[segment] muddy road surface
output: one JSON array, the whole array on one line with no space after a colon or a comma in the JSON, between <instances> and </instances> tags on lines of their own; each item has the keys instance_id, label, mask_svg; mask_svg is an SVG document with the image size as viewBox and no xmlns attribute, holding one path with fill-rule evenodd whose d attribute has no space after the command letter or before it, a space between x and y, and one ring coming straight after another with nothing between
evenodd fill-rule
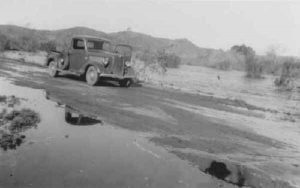
<instances>
[{"instance_id":1,"label":"muddy road surface","mask_svg":"<svg viewBox=\"0 0 300 188\"><path fill-rule=\"evenodd\" d=\"M189 93L178 90L157 87L146 84L136 84L129 88L121 88L114 82L101 82L95 87L88 86L82 79L68 75L60 76L56 78L49 77L45 68L1 58L0 71L1 80L0 85L1 95L18 97L24 99L16 108L26 107L34 110L40 114L40 122L37 127L22 132L24 139L17 147L5 151L0 149L0 187L158 187L264 187L299 187L300 167L300 145L297 141L298 132L281 129L283 124L290 128L298 122L274 122L266 117L270 114L277 114L276 110L248 104L242 101ZM286 131L278 134L279 130ZM1 108L6 108L4 103Z\"/></svg>"}]
</instances>

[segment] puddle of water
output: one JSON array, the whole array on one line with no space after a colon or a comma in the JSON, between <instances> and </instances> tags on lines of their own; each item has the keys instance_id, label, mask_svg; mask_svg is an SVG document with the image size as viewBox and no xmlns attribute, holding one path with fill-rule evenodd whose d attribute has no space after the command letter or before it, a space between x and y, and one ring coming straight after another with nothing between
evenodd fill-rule
<instances>
[{"instance_id":1,"label":"puddle of water","mask_svg":"<svg viewBox=\"0 0 300 188\"><path fill-rule=\"evenodd\" d=\"M99 120L87 116L69 106L61 105L45 99L45 92L41 91L13 85L0 78L0 91L1 95L12 95L28 99L22 102L21 107L27 107L35 110L40 113L41 121L36 129L30 129L25 132L26 138L26 142L15 150L3 151L0 150L0 187L106 187L168 187L172 188L179 187L218 187L220 183L225 187L233 187L220 182L192 167L185 161L179 159L162 148L148 142L145 133L134 132L104 124Z\"/></svg>"}]
</instances>

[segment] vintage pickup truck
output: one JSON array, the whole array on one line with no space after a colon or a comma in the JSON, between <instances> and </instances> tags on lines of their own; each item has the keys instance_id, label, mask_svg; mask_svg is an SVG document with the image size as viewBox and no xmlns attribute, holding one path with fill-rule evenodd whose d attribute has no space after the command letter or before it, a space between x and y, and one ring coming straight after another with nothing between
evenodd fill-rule
<instances>
[{"instance_id":1,"label":"vintage pickup truck","mask_svg":"<svg viewBox=\"0 0 300 188\"><path fill-rule=\"evenodd\" d=\"M70 47L62 52L53 51L48 55L46 64L48 67L50 76L55 77L57 76L59 72L66 73L74 74L80 76L84 76L88 84L93 86L100 80L104 80L108 79L118 81L121 87L129 87L133 81L134 77L134 72L131 66L132 47L128 45L122 44L115 45L113 49L111 42L109 40L91 36L76 36L72 38Z\"/></svg>"}]
</instances>

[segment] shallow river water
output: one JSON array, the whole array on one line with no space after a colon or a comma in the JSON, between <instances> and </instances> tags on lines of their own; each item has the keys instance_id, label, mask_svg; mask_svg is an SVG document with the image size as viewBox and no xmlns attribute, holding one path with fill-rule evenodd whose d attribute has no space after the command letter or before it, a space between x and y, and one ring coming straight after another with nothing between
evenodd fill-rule
<instances>
[{"instance_id":1,"label":"shallow river water","mask_svg":"<svg viewBox=\"0 0 300 188\"><path fill-rule=\"evenodd\" d=\"M153 77L154 81L166 83L175 87L180 88L183 90L188 90L202 94L211 95L218 97L242 100L254 105L279 111L281 112L292 113L300 116L300 79L294 80L294 91L286 91L275 88L274 81L276 77L265 74L263 79L249 79L245 78L245 73L240 71L224 71L213 69L197 66L183 66L179 69L168 69L166 76L161 76Z\"/></svg>"}]
</instances>

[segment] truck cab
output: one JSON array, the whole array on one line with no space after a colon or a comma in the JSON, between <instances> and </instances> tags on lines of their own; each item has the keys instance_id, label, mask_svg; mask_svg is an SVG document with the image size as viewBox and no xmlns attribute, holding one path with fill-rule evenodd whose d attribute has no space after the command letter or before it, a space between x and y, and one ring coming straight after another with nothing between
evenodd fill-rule
<instances>
[{"instance_id":1,"label":"truck cab","mask_svg":"<svg viewBox=\"0 0 300 188\"><path fill-rule=\"evenodd\" d=\"M109 40L101 38L90 36L74 36L71 40L70 47L62 52L51 52L48 56L47 61L47 65L49 68L49 74L54 77L58 75L59 72L66 73L74 74L80 76L84 76L86 80L89 85L94 85L100 80L111 79L119 82L120 86L125 87L129 87L134 77L134 73L131 65L132 47L128 45L122 44L118 44L113 46Z\"/></svg>"}]
</instances>

